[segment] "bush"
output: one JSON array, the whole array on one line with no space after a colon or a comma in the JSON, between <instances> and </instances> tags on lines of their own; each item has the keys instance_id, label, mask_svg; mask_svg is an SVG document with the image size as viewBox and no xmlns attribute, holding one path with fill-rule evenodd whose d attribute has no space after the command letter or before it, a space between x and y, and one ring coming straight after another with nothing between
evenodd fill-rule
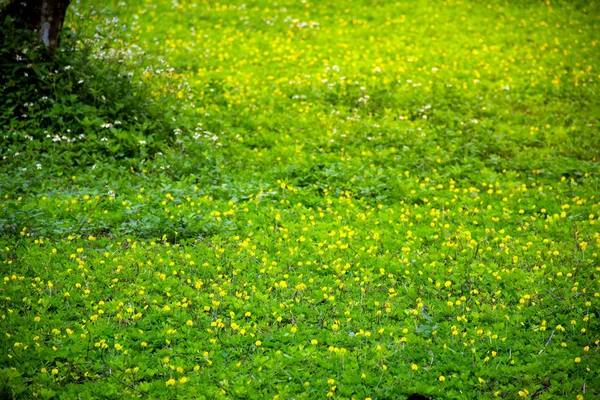
<instances>
[{"instance_id":1,"label":"bush","mask_svg":"<svg viewBox=\"0 0 600 400\"><path fill-rule=\"evenodd\" d=\"M91 165L103 159L143 158L158 151L172 140L178 131L176 120L180 110L158 106L167 97L183 93L187 88L171 84L172 71L164 62L157 68L150 64L161 60L149 60L139 47L127 44L125 27L105 12L93 10L84 15L72 6L63 30L61 47L54 58L50 57L44 48L38 44L34 33L18 27L10 17L3 18L0 24L0 124L5 145L0 150L2 156L26 152L35 154L46 153L56 162L60 159L60 164ZM143 76L136 76L133 71L144 71Z\"/></svg>"}]
</instances>

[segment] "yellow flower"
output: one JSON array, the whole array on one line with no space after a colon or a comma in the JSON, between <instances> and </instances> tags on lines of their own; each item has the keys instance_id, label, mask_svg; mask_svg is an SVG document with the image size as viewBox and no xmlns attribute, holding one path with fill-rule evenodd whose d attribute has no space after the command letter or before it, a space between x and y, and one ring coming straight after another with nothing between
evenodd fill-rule
<instances>
[{"instance_id":1,"label":"yellow flower","mask_svg":"<svg viewBox=\"0 0 600 400\"><path fill-rule=\"evenodd\" d=\"M258 339L255 343L256 346L258 347L262 345L262 342L259 340Z\"/></svg>"},{"instance_id":2,"label":"yellow flower","mask_svg":"<svg viewBox=\"0 0 600 400\"><path fill-rule=\"evenodd\" d=\"M318 343L319 342L315 339L312 339L311 342L312 345L317 345Z\"/></svg>"},{"instance_id":3,"label":"yellow flower","mask_svg":"<svg viewBox=\"0 0 600 400\"><path fill-rule=\"evenodd\" d=\"M167 381L166 382L166 386L174 385L175 384L175 380L172 378Z\"/></svg>"},{"instance_id":4,"label":"yellow flower","mask_svg":"<svg viewBox=\"0 0 600 400\"><path fill-rule=\"evenodd\" d=\"M440 382L444 382L445 381L445 377L443 375L438 378Z\"/></svg>"},{"instance_id":5,"label":"yellow flower","mask_svg":"<svg viewBox=\"0 0 600 400\"><path fill-rule=\"evenodd\" d=\"M413 371L417 371L419 367L417 366L419 365L413 364L412 363L411 368Z\"/></svg>"}]
</instances>

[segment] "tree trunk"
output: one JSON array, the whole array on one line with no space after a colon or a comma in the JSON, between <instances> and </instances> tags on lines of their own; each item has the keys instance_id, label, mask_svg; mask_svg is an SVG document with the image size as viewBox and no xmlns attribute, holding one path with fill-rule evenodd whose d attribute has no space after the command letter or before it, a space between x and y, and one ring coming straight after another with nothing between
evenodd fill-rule
<instances>
[{"instance_id":1,"label":"tree trunk","mask_svg":"<svg viewBox=\"0 0 600 400\"><path fill-rule=\"evenodd\" d=\"M0 11L0 16L4 17L12 17L20 27L34 31L38 33L40 40L48 49L50 54L53 56L59 43L60 34L67 10L71 0L13 0L5 8Z\"/></svg>"}]
</instances>

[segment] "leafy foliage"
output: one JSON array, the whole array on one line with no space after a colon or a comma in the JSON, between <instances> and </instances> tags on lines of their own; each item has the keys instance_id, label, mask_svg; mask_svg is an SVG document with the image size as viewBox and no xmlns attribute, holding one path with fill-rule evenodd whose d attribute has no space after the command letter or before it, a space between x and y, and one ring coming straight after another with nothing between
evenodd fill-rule
<instances>
[{"instance_id":1,"label":"leafy foliage","mask_svg":"<svg viewBox=\"0 0 600 400\"><path fill-rule=\"evenodd\" d=\"M93 30L95 21L109 16L98 14L92 10L88 16L73 12L63 35L63 47L55 58L48 57L32 32L15 27L10 17L3 21L0 74L1 102L0 123L3 127L4 144L1 155L30 152L51 157L53 163L81 165L92 165L101 160L114 159L143 158L158 151L163 146L173 141L176 125L172 120L178 115L171 109L160 107L165 95L155 97L150 94L159 85L166 85L164 89L170 90L169 72L157 71L146 62L144 53L137 46L128 44L119 36L121 28L115 18ZM142 76L155 80L153 84L144 84Z\"/></svg>"}]
</instances>

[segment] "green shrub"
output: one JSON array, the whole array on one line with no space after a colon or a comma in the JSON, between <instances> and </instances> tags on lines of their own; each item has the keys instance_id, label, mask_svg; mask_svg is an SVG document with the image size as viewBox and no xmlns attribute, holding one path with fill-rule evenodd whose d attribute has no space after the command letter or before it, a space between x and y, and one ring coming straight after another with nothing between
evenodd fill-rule
<instances>
[{"instance_id":1,"label":"green shrub","mask_svg":"<svg viewBox=\"0 0 600 400\"><path fill-rule=\"evenodd\" d=\"M98 12L93 9L85 16L72 7L63 30L61 47L54 58L49 57L45 49L37 43L35 35L31 32L17 27L11 18L6 17L0 24L0 124L5 145L0 151L3 156L26 152L35 154L48 153L55 163L57 158L62 159L61 164L91 165L102 159L143 158L160 150L162 146L173 141L178 128L176 118L178 110L159 106L165 98L182 89L171 85L172 70L164 63L158 67L151 65L144 52L139 47L126 43L124 27L105 11Z\"/></svg>"}]
</instances>

